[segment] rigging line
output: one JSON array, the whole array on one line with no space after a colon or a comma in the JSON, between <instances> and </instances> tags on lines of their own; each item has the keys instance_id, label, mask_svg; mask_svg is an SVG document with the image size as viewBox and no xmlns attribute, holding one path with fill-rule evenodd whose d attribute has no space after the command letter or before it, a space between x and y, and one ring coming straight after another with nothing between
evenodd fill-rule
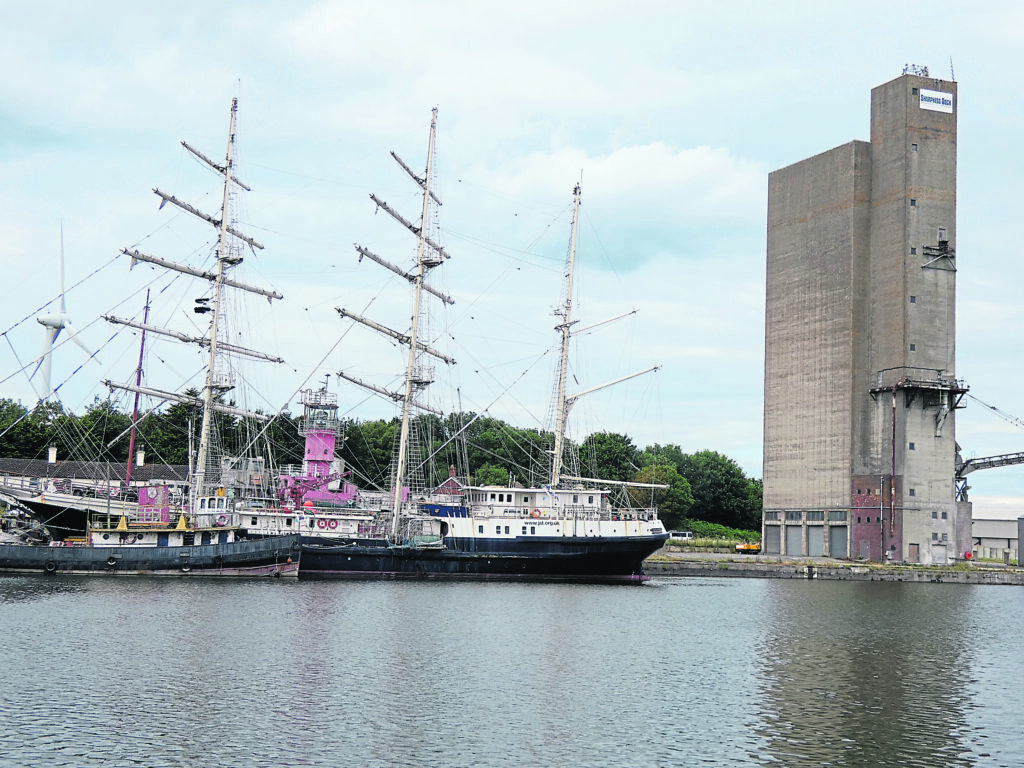
<instances>
[{"instance_id":1,"label":"rigging line","mask_svg":"<svg viewBox=\"0 0 1024 768\"><path fill-rule=\"evenodd\" d=\"M19 374L24 372L33 364L37 362L38 358L32 360L26 364L21 363L20 358L15 350L10 338L5 331L2 335L6 338L11 349L20 368L16 370L6 377L0 380L0 384L5 383ZM80 365L66 378L55 387L46 395L56 393L58 389L69 381L71 377L77 373L88 361L94 357L117 337L118 333L115 333L103 344L94 352L90 356L85 362ZM64 347L71 337L65 336L66 337L50 349L50 351L57 350ZM175 275L170 282L158 291L158 295L163 293L181 276ZM95 318L79 330L83 331L89 328L97 322L99 318ZM159 274L158 276L142 287L151 287L159 278ZM141 288L129 296L125 301L138 295L142 290ZM110 265L109 261L107 264L99 268L92 273L93 275ZM23 319L7 330L11 330L25 321ZM77 285L89 278L83 278ZM72 332L77 335L79 331ZM117 259L119 257L115 257L112 261ZM115 305L114 309L120 305Z\"/></svg>"},{"instance_id":2,"label":"rigging line","mask_svg":"<svg viewBox=\"0 0 1024 768\"><path fill-rule=\"evenodd\" d=\"M243 454L248 450L255 446L257 440L261 439L270 426L287 408L289 404L302 389L317 372L319 368L327 358L341 343L347 334L347 331L341 335L327 351L301 382L298 386L285 401L262 427L258 433L244 446Z\"/></svg>"},{"instance_id":3,"label":"rigging line","mask_svg":"<svg viewBox=\"0 0 1024 768\"><path fill-rule=\"evenodd\" d=\"M254 168L260 168L267 170L286 176L291 176L306 181L314 181L326 183L331 185L353 189L363 190L365 186L361 183L339 181L328 177L311 175L302 173L289 169L271 166L254 162L247 162L245 167ZM354 178L355 174L351 177Z\"/></svg>"},{"instance_id":4,"label":"rigging line","mask_svg":"<svg viewBox=\"0 0 1024 768\"><path fill-rule=\"evenodd\" d=\"M20 367L18 371L16 371L6 378L0 381L0 384L4 383L10 379L17 375L17 373L26 371L28 367L32 363L26 364L22 364L18 354L11 341L9 336L4 335L4 337L7 341L15 358L16 361ZM27 376L27 377L31 385L31 377ZM35 386L31 387L35 392Z\"/></svg>"},{"instance_id":5,"label":"rigging line","mask_svg":"<svg viewBox=\"0 0 1024 768\"><path fill-rule=\"evenodd\" d=\"M167 400L158 399L158 402L143 413L139 417L136 424L131 424L123 430L115 437L106 444L106 449L111 449L115 443L129 433L133 428L137 428L145 418L154 413ZM132 460L131 455L128 460Z\"/></svg>"},{"instance_id":6,"label":"rigging line","mask_svg":"<svg viewBox=\"0 0 1024 768\"><path fill-rule=\"evenodd\" d=\"M43 399L47 398L51 395L56 394L60 389L64 385L86 365L91 360L97 357L100 351L102 350L116 338L119 332L115 332L107 341L100 345L98 349L92 352L86 360L81 363L66 377L55 386L51 387L50 391L45 394ZM28 366L35 362L35 359L29 364L10 374L6 377L0 380L0 384L5 383L18 374L24 372ZM70 338L67 338L50 348L50 352L60 349L67 344ZM97 320L93 320L81 330L91 327Z\"/></svg>"},{"instance_id":7,"label":"rigging line","mask_svg":"<svg viewBox=\"0 0 1024 768\"><path fill-rule=\"evenodd\" d=\"M549 346L529 363L526 369L523 370L515 380L516 382L523 377L527 373L539 366L542 361L553 353L554 349ZM490 373L490 369L485 366L466 349L465 352L468 359L477 365L476 370L483 371L491 382L500 385L503 380L499 380L497 377ZM526 411L538 424L542 422L533 413L531 407L523 403L513 395L511 398L515 403ZM504 396L509 390L511 386L507 388L498 397Z\"/></svg>"},{"instance_id":8,"label":"rigging line","mask_svg":"<svg viewBox=\"0 0 1024 768\"><path fill-rule=\"evenodd\" d=\"M0 438L2 438L12 429L30 416L34 409L30 410L26 409L24 413L17 419L7 426L0 434Z\"/></svg>"},{"instance_id":9,"label":"rigging line","mask_svg":"<svg viewBox=\"0 0 1024 768\"><path fill-rule=\"evenodd\" d=\"M487 413L490 407L502 397L516 384L523 378L530 369L525 369L514 379L509 384L504 391L500 393L478 414L454 433L434 451L427 456L416 469L419 470L429 461L438 455L440 451L452 442L468 428L473 423Z\"/></svg>"},{"instance_id":10,"label":"rigging line","mask_svg":"<svg viewBox=\"0 0 1024 768\"><path fill-rule=\"evenodd\" d=\"M65 296L66 295L104 269L108 267L115 261L120 258L122 254L118 253L109 261L97 268L64 291ZM60 298L59 296L50 300L26 316L9 327L0 334L5 336L10 332L48 307Z\"/></svg>"},{"instance_id":11,"label":"rigging line","mask_svg":"<svg viewBox=\"0 0 1024 768\"><path fill-rule=\"evenodd\" d=\"M489 292L514 268L519 270L524 260L512 261L501 271L468 303L460 316L452 322L456 323L460 321L481 301L488 297ZM521 252L530 255L534 255L531 250L552 227L564 217L564 212L550 222L540 234ZM563 263L559 259L559 266Z\"/></svg>"},{"instance_id":12,"label":"rigging line","mask_svg":"<svg viewBox=\"0 0 1024 768\"><path fill-rule=\"evenodd\" d=\"M444 232L456 239L475 244L495 253L505 254L510 258L514 258L519 254L536 258L544 262L557 262L558 266L562 266L562 259L550 257L544 254L533 250L552 229L557 224L562 224L566 211L563 210L544 226L533 239L523 249L490 241L480 237L464 233L454 229L445 228Z\"/></svg>"},{"instance_id":13,"label":"rigging line","mask_svg":"<svg viewBox=\"0 0 1024 768\"><path fill-rule=\"evenodd\" d=\"M588 231L595 239L603 256L608 266L617 278L620 274L612 259L600 236L599 232L592 222L590 218L584 210L582 219L586 222Z\"/></svg>"},{"instance_id":14,"label":"rigging line","mask_svg":"<svg viewBox=\"0 0 1024 768\"><path fill-rule=\"evenodd\" d=\"M491 187L483 186L461 178L457 178L457 184L476 189L485 194L491 197L504 202L514 204L521 209L526 209L539 212L547 212L551 208L547 206L536 205L534 198L519 198L496 191Z\"/></svg>"}]
</instances>

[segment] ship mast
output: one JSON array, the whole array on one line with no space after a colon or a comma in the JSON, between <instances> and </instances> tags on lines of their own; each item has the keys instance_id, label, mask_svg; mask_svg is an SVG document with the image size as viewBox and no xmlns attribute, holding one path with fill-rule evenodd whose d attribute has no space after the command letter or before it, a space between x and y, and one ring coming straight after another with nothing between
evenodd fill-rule
<instances>
[{"instance_id":1,"label":"ship mast","mask_svg":"<svg viewBox=\"0 0 1024 768\"><path fill-rule=\"evenodd\" d=\"M218 334L221 317L221 304L226 267L233 259L233 243L228 241L229 211L233 181L237 98L234 98L231 106L226 157L223 173L223 186L217 248L215 254L217 263L216 276L213 285L212 313L209 334L209 347L205 386L203 392L203 409L195 479L192 490L193 500L199 495L204 495L210 439L213 420L213 405L216 395L226 390L232 384L218 376L217 366Z\"/></svg>"},{"instance_id":2,"label":"ship mast","mask_svg":"<svg viewBox=\"0 0 1024 768\"><path fill-rule=\"evenodd\" d=\"M106 386L155 397L162 400L202 407L200 438L190 492L191 509L196 510L198 497L204 495L212 480L208 477L214 412L266 421L271 417L216 402L219 395L233 388L235 379L231 373L218 371L219 354L232 354L273 362L283 362L282 358L221 341L222 301L225 286L264 296L269 300L284 298L278 292L257 287L229 278L229 270L242 262L239 243L244 243L253 249L262 249L264 245L236 230L231 221L231 207L234 185L250 189L234 176L237 98L232 100L225 164L218 165L185 142L181 142L186 149L223 177L222 202L219 217L209 215L158 189L152 190L162 199L160 208L169 203L214 226L218 233L215 255L217 264L215 270L204 270L149 255L134 249L122 249L122 253L131 257L131 266L141 261L209 281L212 287L212 299L198 298L194 312L199 314L212 313L208 334L203 337L195 337L164 328L107 315L107 321L166 336L208 348L207 365L203 391L200 398L146 387L117 384L107 379Z\"/></svg>"},{"instance_id":3,"label":"ship mast","mask_svg":"<svg viewBox=\"0 0 1024 768\"><path fill-rule=\"evenodd\" d=\"M136 439L140 393L136 390L135 394L130 435L125 484L126 488L130 488L134 452ZM145 340L145 330L141 334L140 343L139 362L136 374L136 387L141 387L141 381L143 372ZM143 323L147 323L148 319L150 293L148 289L144 308Z\"/></svg>"},{"instance_id":4,"label":"ship mast","mask_svg":"<svg viewBox=\"0 0 1024 768\"><path fill-rule=\"evenodd\" d=\"M409 423L411 412L413 390L416 382L417 362L419 355L417 347L421 306L422 287L428 267L425 263L425 255L427 251L428 218L431 195L430 185L432 178L437 116L437 109L433 108L430 128L425 173L423 186L421 213L417 250L413 296L413 308L409 338L409 350L407 367L405 377L405 392L402 404L401 428L393 494L393 531L397 530L402 489L406 472L409 435Z\"/></svg>"},{"instance_id":5,"label":"ship mast","mask_svg":"<svg viewBox=\"0 0 1024 768\"><path fill-rule=\"evenodd\" d=\"M421 179L392 151L392 157L422 190L421 214L418 226L407 220L374 194L369 195L376 205L418 237L416 262L412 270L407 271L359 245L354 246L358 253L408 280L413 288L413 302L410 331L406 335L339 307L335 308L341 316L350 318L407 346L408 355L402 392L391 392L339 371L338 376L403 404L396 462L392 468L391 511L391 538L397 542L400 538L402 500L408 472L413 409L436 412L416 397L433 379L433 368L422 361L425 354L454 365L454 360L424 343L420 338L424 293L430 294L447 304L455 303L450 297L425 282L430 270L442 264L449 256L442 246L432 240L429 235L431 204L441 205L441 201L432 189L437 118L437 109L433 108L431 120L425 173Z\"/></svg>"},{"instance_id":6,"label":"ship mast","mask_svg":"<svg viewBox=\"0 0 1024 768\"><path fill-rule=\"evenodd\" d=\"M572 321L571 317L575 255L576 250L579 212L581 201L581 188L578 183L574 189L572 226L566 273L566 292L564 305L554 313L563 321L555 327L561 336L559 366L556 384L555 405L554 442L552 466L550 485L555 488L560 481L564 440L569 409L572 405L566 401L566 388L568 360Z\"/></svg>"},{"instance_id":7,"label":"ship mast","mask_svg":"<svg viewBox=\"0 0 1024 768\"><path fill-rule=\"evenodd\" d=\"M553 405L554 417L554 441L550 487L555 488L562 480L587 481L593 479L562 475L562 462L569 412L576 401L583 396L645 374L659 370L660 366L653 366L571 395L566 394L570 342L574 332L572 326L579 321L572 320L573 283L578 234L579 214L581 202L581 187L578 183L574 189L573 215L569 250L566 261L566 283L564 304L553 312L562 320L554 329L560 334L560 357ZM575 331L581 333L634 314L634 310L625 314L598 322Z\"/></svg>"}]
</instances>

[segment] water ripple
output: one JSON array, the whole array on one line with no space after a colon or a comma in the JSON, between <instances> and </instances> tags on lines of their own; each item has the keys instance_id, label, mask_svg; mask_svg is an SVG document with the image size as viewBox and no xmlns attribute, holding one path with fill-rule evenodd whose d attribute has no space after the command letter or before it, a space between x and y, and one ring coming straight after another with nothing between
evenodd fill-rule
<instances>
[{"instance_id":1,"label":"water ripple","mask_svg":"<svg viewBox=\"0 0 1024 768\"><path fill-rule=\"evenodd\" d=\"M1014 707L1004 688L1024 673L1024 658L1013 638L1024 620L1024 592L1010 588L723 579L662 579L641 589L577 585L237 582L0 578L0 633L7 662L0 689L5 726L0 733L0 764L63 766L427 766L666 766L670 765L791 766L1015 766L1021 764Z\"/></svg>"}]
</instances>

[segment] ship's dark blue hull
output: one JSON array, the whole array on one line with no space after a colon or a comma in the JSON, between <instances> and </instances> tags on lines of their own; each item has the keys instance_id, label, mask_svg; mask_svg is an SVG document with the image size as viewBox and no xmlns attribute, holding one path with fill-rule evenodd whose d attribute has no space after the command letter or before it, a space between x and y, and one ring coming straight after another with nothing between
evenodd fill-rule
<instances>
[{"instance_id":1,"label":"ship's dark blue hull","mask_svg":"<svg viewBox=\"0 0 1024 768\"><path fill-rule=\"evenodd\" d=\"M666 534L641 537L532 537L520 539L501 539L445 540L445 547L392 547L380 543L355 540L343 543L320 537L302 538L301 579L347 579L370 578L455 579L533 581L564 581L598 583L640 583L648 579L642 568L643 561L661 547L667 539Z\"/></svg>"},{"instance_id":2,"label":"ship's dark blue hull","mask_svg":"<svg viewBox=\"0 0 1024 768\"><path fill-rule=\"evenodd\" d=\"M298 535L285 535L263 539L178 547L78 547L0 544L0 573L90 575L207 576L297 576L300 555Z\"/></svg>"}]
</instances>

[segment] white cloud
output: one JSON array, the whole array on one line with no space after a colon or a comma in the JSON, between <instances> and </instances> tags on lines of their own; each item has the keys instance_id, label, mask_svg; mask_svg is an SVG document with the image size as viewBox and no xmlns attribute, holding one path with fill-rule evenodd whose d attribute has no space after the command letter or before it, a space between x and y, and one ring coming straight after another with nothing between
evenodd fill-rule
<instances>
[{"instance_id":1,"label":"white cloud","mask_svg":"<svg viewBox=\"0 0 1024 768\"><path fill-rule=\"evenodd\" d=\"M1006 74L1017 66L1018 9L1005 1L979 9L942 2L921 10L875 3L859 18L838 4L655 2L629 8L613 3L320 2L211 4L187 0L172 7L37 2L8 15L0 32L0 65L13 75L0 83L0 231L0 261L7 289L5 328L52 297L59 221L64 218L69 283L86 276L134 240L168 258L189 258L202 237L155 209L154 185L209 206L210 180L176 144L184 138L214 158L222 157L228 102L240 94L241 176L254 187L243 220L268 247L244 266L287 294L264 340L288 347L292 375L317 364L339 329L334 304L364 305L382 280L356 261L351 245L356 240L401 261L409 246L366 198L372 190L405 210L416 190L386 154L394 148L413 168L422 168L431 106L440 107L438 154L450 286L458 297L450 330L466 353L459 374L476 403L487 403L526 367L553 337L551 316L568 239L570 191L583 172L580 313L593 320L638 307L638 316L593 336L599 352L579 357L581 379L599 380L659 361L663 371L624 386L628 395L595 400L595 413L644 442L673 442L690 449L713 448L736 457L750 474L760 474L765 190L767 172L855 138L867 138L870 88L896 76L904 63L927 64L944 74L951 55L961 79L958 250L960 293L959 372L983 400L1024 415L1017 390L1024 344L1017 336L1020 271L1013 249L1024 161L992 137L1013 135L1024 117L1006 90ZM69 296L76 324L91 343L101 344L111 332L88 323L142 278L118 264ZM1020 447L1012 428L971 405L956 416L965 451L988 456ZM353 333L322 371L358 365L387 369ZM550 366L544 358L522 400L523 419L546 411ZM1020 474L1011 468L970 476L989 495L1019 496ZM39 328L31 320L10 336L20 354L39 346ZM489 385L469 381L480 368L497 369ZM132 357L122 351L103 358L105 367ZM949 50L936 59L934 40L948 40ZM872 17L883 8L890 22L879 28ZM104 371L91 362L84 372L97 379ZM863 40L872 40L871 60L864 59ZM291 383L274 378L282 398ZM73 347L60 365L76 361Z\"/></svg>"}]
</instances>

